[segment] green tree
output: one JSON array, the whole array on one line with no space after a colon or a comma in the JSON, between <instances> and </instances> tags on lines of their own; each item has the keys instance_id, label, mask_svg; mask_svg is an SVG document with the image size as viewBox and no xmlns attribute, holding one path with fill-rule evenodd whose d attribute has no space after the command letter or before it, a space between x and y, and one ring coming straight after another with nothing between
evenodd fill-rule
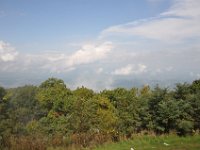
<instances>
[{"instance_id":1,"label":"green tree","mask_svg":"<svg viewBox=\"0 0 200 150\"><path fill-rule=\"evenodd\" d=\"M26 124L30 121L34 119L40 118L41 113L39 105L36 99L35 98L36 92L37 94L37 87L29 85L26 86L20 87L8 90L6 96L5 94L5 99L9 102L9 106L7 110L9 113L9 117L12 121L13 131L13 133L18 134L22 134L25 132L24 128Z\"/></svg>"},{"instance_id":2,"label":"green tree","mask_svg":"<svg viewBox=\"0 0 200 150\"><path fill-rule=\"evenodd\" d=\"M64 103L67 98L67 97L71 95L71 93L70 89L66 88L66 86L63 80L58 79L54 78L49 78L49 79L43 82L39 87L38 93L37 93L36 97L37 99L43 107L45 109L47 114L50 110L55 112L55 115L63 114L64 107Z\"/></svg>"},{"instance_id":3,"label":"green tree","mask_svg":"<svg viewBox=\"0 0 200 150\"><path fill-rule=\"evenodd\" d=\"M182 136L191 135L192 133L193 127L194 125L192 121L185 120L181 120L178 125L177 131L178 129L178 134Z\"/></svg>"},{"instance_id":4,"label":"green tree","mask_svg":"<svg viewBox=\"0 0 200 150\"><path fill-rule=\"evenodd\" d=\"M151 117L149 110L149 100L151 96L152 92L149 86L144 86L139 90L138 97L138 102L137 100L138 106L138 111L140 122L140 130L139 128L140 132L142 130L149 130L149 131L153 129L153 127Z\"/></svg>"},{"instance_id":5,"label":"green tree","mask_svg":"<svg viewBox=\"0 0 200 150\"><path fill-rule=\"evenodd\" d=\"M199 93L200 91L200 79L198 80L196 80L192 82L191 89L193 93Z\"/></svg>"},{"instance_id":6,"label":"green tree","mask_svg":"<svg viewBox=\"0 0 200 150\"><path fill-rule=\"evenodd\" d=\"M81 98L83 98L87 99L91 98L95 95L94 91L83 86L80 88L78 87L77 89L73 91L74 96Z\"/></svg>"},{"instance_id":7,"label":"green tree","mask_svg":"<svg viewBox=\"0 0 200 150\"><path fill-rule=\"evenodd\" d=\"M152 96L150 97L148 102L149 108L149 112L151 116L151 125L154 130L158 133L162 133L165 132L166 128L165 130L165 125L163 124L163 120L165 115L162 116L161 111L162 109L160 108L164 108L166 105L169 98L168 90L166 89L167 88L163 89L158 86L152 91Z\"/></svg>"},{"instance_id":8,"label":"green tree","mask_svg":"<svg viewBox=\"0 0 200 150\"><path fill-rule=\"evenodd\" d=\"M157 127L155 128L160 129L162 129L160 130L166 133L169 133L169 131L174 129L176 128L178 119L179 119L182 112L179 107L179 105L180 103L169 97L168 99L163 99L158 105L158 109L157 116L154 117L156 117Z\"/></svg>"},{"instance_id":9,"label":"green tree","mask_svg":"<svg viewBox=\"0 0 200 150\"><path fill-rule=\"evenodd\" d=\"M188 96L191 92L191 89L189 84L185 83L183 84L178 83L180 84L177 84L174 92L174 97L175 99L179 99L180 101L180 99L185 100L187 99L187 94Z\"/></svg>"},{"instance_id":10,"label":"green tree","mask_svg":"<svg viewBox=\"0 0 200 150\"><path fill-rule=\"evenodd\" d=\"M0 87L0 101L3 101L3 99L6 93L6 90L2 87Z\"/></svg>"},{"instance_id":11,"label":"green tree","mask_svg":"<svg viewBox=\"0 0 200 150\"><path fill-rule=\"evenodd\" d=\"M2 87L0 87L0 149L4 149L2 148L5 147L6 142L8 138L9 137L13 127L12 128L13 123L12 125L12 120L10 119L9 110L8 112L9 108L9 101L5 98L6 92L6 90Z\"/></svg>"},{"instance_id":12,"label":"green tree","mask_svg":"<svg viewBox=\"0 0 200 150\"><path fill-rule=\"evenodd\" d=\"M97 131L105 133L110 132L114 130L117 118L115 114L115 110L116 111L112 104L111 104L107 98L100 96L95 96L89 99L77 98L73 105L73 112L69 120L69 121L71 124L71 128L77 133L85 133L95 131Z\"/></svg>"},{"instance_id":13,"label":"green tree","mask_svg":"<svg viewBox=\"0 0 200 150\"><path fill-rule=\"evenodd\" d=\"M117 110L117 114L118 120L117 127L119 132L126 135L128 137L130 137L132 133L137 132L140 126L140 121L138 113L138 105L137 100L138 102L137 95L137 89L125 90L127 89L121 88L117 88L112 91L113 92L107 93L111 99L110 100L113 104Z\"/></svg>"}]
</instances>

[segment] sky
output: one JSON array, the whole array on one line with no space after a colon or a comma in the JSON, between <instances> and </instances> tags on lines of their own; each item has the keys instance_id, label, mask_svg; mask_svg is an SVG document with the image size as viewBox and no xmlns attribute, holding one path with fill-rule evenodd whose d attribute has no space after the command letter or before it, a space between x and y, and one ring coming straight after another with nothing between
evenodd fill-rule
<instances>
[{"instance_id":1,"label":"sky","mask_svg":"<svg viewBox=\"0 0 200 150\"><path fill-rule=\"evenodd\" d=\"M171 87L179 82L190 82L200 78L200 1L198 0L94 0L0 0L0 86L9 87L13 87L22 86L28 84L38 85L45 80L51 77L63 79L68 87L73 89L77 87L84 86L97 90L110 89L118 87L140 87L147 84L153 86L157 84L167 87Z\"/></svg>"}]
</instances>

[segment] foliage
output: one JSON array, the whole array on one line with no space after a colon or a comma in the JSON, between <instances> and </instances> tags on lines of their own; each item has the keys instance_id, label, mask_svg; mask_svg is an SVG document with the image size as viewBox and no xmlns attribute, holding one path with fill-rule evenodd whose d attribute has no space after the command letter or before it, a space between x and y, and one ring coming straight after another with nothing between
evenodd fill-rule
<instances>
[{"instance_id":1,"label":"foliage","mask_svg":"<svg viewBox=\"0 0 200 150\"><path fill-rule=\"evenodd\" d=\"M181 136L190 135L200 130L200 80L196 80L190 84L187 83L179 84L173 89L162 88L158 86L152 88L145 86L139 89L135 88L130 89L118 88L111 90L104 90L99 93L82 86L74 90L69 90L62 79L50 78L37 86L28 85L21 87L6 89L0 86L0 149L8 149L13 146L19 148L18 142L25 144L20 146L25 149L29 145L37 147L37 145L45 149L49 146L61 146L71 147L75 145L80 148L94 146L110 140L117 141L126 138L131 138L137 134L151 133L158 134L168 134L172 132L176 133ZM28 140L40 137L34 144Z\"/></svg>"},{"instance_id":2,"label":"foliage","mask_svg":"<svg viewBox=\"0 0 200 150\"><path fill-rule=\"evenodd\" d=\"M193 122L185 120L181 120L179 124L178 125L178 129L179 133L177 134L184 136L188 134L191 134L192 133L193 125L194 127Z\"/></svg>"}]
</instances>

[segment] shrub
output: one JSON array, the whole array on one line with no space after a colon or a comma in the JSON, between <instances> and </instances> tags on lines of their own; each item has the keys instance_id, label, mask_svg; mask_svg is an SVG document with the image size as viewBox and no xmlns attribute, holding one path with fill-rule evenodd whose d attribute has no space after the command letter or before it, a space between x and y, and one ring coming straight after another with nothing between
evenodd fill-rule
<instances>
[{"instance_id":1,"label":"shrub","mask_svg":"<svg viewBox=\"0 0 200 150\"><path fill-rule=\"evenodd\" d=\"M177 128L178 134L178 135L182 136L191 135L192 133L192 132L194 125L192 121L183 120L179 122L181 123L178 124L178 130Z\"/></svg>"}]
</instances>

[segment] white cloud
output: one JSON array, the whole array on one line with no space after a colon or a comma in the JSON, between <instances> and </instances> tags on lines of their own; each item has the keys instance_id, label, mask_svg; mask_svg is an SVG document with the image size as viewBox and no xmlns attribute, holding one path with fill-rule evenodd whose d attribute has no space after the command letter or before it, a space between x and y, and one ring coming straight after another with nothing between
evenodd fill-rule
<instances>
[{"instance_id":1,"label":"white cloud","mask_svg":"<svg viewBox=\"0 0 200 150\"><path fill-rule=\"evenodd\" d=\"M110 42L105 42L98 44L92 43L94 44L83 44L81 49L78 50L71 54L72 55L62 52L45 52L37 54L25 54L23 53L19 55L17 51L7 43L0 41L0 61L7 62L11 62L15 60L18 55L18 59L14 63L10 64L6 63L2 64L0 70L9 71L14 71L19 70L17 71L36 70L49 71L52 73L59 73L68 72L76 69L79 65L86 64L94 63L98 61L100 61L106 57L113 48L113 44ZM101 70L98 70L99 74Z\"/></svg>"},{"instance_id":2,"label":"white cloud","mask_svg":"<svg viewBox=\"0 0 200 150\"><path fill-rule=\"evenodd\" d=\"M197 79L199 79L200 77L200 73L198 73L190 72L189 75L194 78Z\"/></svg>"},{"instance_id":3,"label":"white cloud","mask_svg":"<svg viewBox=\"0 0 200 150\"><path fill-rule=\"evenodd\" d=\"M199 0L174 0L174 2L172 6L171 6L169 10L161 14L161 15L166 16L175 16L186 17L193 18L191 17L198 18L200 17L200 12L199 8L200 2Z\"/></svg>"},{"instance_id":4,"label":"white cloud","mask_svg":"<svg viewBox=\"0 0 200 150\"><path fill-rule=\"evenodd\" d=\"M139 64L138 67L138 69L134 72L137 73L141 73L146 72L147 66L143 64Z\"/></svg>"},{"instance_id":5,"label":"white cloud","mask_svg":"<svg viewBox=\"0 0 200 150\"><path fill-rule=\"evenodd\" d=\"M113 75L124 75L125 76L133 74L139 74L143 73L147 71L146 68L147 70L147 66L143 64L136 65L138 66L128 64L127 66L120 68L117 69L112 72Z\"/></svg>"},{"instance_id":6,"label":"white cloud","mask_svg":"<svg viewBox=\"0 0 200 150\"><path fill-rule=\"evenodd\" d=\"M0 61L6 62L13 61L15 60L18 54L17 50L16 52L14 47L13 47L8 43L6 43L2 41L0 41Z\"/></svg>"},{"instance_id":7,"label":"white cloud","mask_svg":"<svg viewBox=\"0 0 200 150\"><path fill-rule=\"evenodd\" d=\"M81 49L74 52L70 55L69 53L61 52L53 52L51 51L38 53L32 54L34 53L18 53L13 46L12 46L8 43L1 41L0 42L0 72L5 73L12 73L10 72L22 74L23 73L34 73L39 72L42 74L62 74L74 70L79 66L77 65L95 63L98 61L100 61L106 57L112 49L114 45L110 42L105 42L97 44L84 44ZM100 72L102 70L98 70L100 74Z\"/></svg>"},{"instance_id":8,"label":"white cloud","mask_svg":"<svg viewBox=\"0 0 200 150\"><path fill-rule=\"evenodd\" d=\"M171 42L180 41L196 37L200 37L200 8L199 10L200 5L200 1L196 0L175 0L172 2L174 2L172 6L165 12L154 18L150 18L143 20L139 20L132 22L124 24L109 27L102 32L101 37L104 37L118 34L119 36L123 35L136 36L146 38L159 40Z\"/></svg>"},{"instance_id":9,"label":"white cloud","mask_svg":"<svg viewBox=\"0 0 200 150\"><path fill-rule=\"evenodd\" d=\"M131 65L127 65L127 66L117 69L112 73L115 75L130 75L131 74L133 70L133 66Z\"/></svg>"},{"instance_id":10,"label":"white cloud","mask_svg":"<svg viewBox=\"0 0 200 150\"><path fill-rule=\"evenodd\" d=\"M69 55L62 53L49 53L41 56L43 60L45 60L46 64L45 62L42 66L43 69L50 69L52 73L53 72L57 72L57 73L75 70L78 65L88 64L100 61L106 57L113 48L113 44L110 42L103 42L103 43L96 45L98 44L84 44L80 50L76 51L70 55Z\"/></svg>"},{"instance_id":11,"label":"white cloud","mask_svg":"<svg viewBox=\"0 0 200 150\"><path fill-rule=\"evenodd\" d=\"M172 68L174 67L170 66L166 68L166 71L172 71L174 69Z\"/></svg>"},{"instance_id":12,"label":"white cloud","mask_svg":"<svg viewBox=\"0 0 200 150\"><path fill-rule=\"evenodd\" d=\"M99 74L103 72L103 68L98 68L96 72L98 74Z\"/></svg>"},{"instance_id":13,"label":"white cloud","mask_svg":"<svg viewBox=\"0 0 200 150\"><path fill-rule=\"evenodd\" d=\"M76 89L78 87L84 86L94 90L95 91L100 91L106 89L111 89L114 87L112 86L113 82L114 82L112 77L110 76L102 77L102 76L99 78L88 75L82 75L82 73L79 77L75 78L73 82L70 86L72 89Z\"/></svg>"},{"instance_id":14,"label":"white cloud","mask_svg":"<svg viewBox=\"0 0 200 150\"><path fill-rule=\"evenodd\" d=\"M82 46L82 48L70 56L69 57L67 61L66 60L66 65L69 66L73 66L83 64L91 63L105 58L109 52L113 49L113 44L110 42L105 42L99 45L93 44L86 44Z\"/></svg>"}]
</instances>

